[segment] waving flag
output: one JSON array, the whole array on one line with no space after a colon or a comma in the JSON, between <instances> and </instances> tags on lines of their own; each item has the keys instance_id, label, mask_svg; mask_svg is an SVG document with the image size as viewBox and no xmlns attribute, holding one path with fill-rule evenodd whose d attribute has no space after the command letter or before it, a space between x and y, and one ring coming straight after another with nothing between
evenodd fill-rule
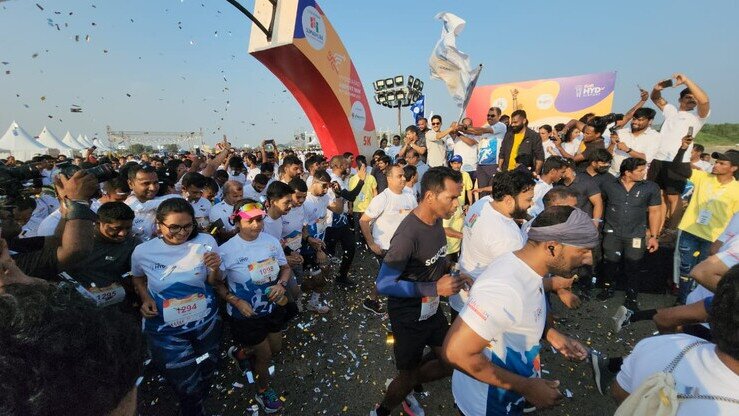
<instances>
[{"instance_id":1,"label":"waving flag","mask_svg":"<svg viewBox=\"0 0 739 416\"><path fill-rule=\"evenodd\" d=\"M462 31L466 24L464 20L451 13L444 12L436 15L436 19L442 20L443 24L441 36L432 53L429 60L431 78L435 78L444 81L452 98L459 107L463 107L465 102L468 97L467 90L473 79L479 73L479 69L471 70L468 55L459 50L456 46L456 38Z\"/></svg>"},{"instance_id":2,"label":"waving flag","mask_svg":"<svg viewBox=\"0 0 739 416\"><path fill-rule=\"evenodd\" d=\"M415 123L414 124L418 122L418 119L424 117L425 100L425 96L421 95L419 99L410 106L410 110L413 114Z\"/></svg>"}]
</instances>

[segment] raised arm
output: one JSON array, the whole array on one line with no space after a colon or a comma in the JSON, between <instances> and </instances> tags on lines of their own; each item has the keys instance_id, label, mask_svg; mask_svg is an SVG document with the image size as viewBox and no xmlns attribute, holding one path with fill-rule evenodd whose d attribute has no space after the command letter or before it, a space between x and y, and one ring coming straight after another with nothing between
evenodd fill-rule
<instances>
[{"instance_id":1,"label":"raised arm","mask_svg":"<svg viewBox=\"0 0 739 416\"><path fill-rule=\"evenodd\" d=\"M697 110L699 118L703 118L707 117L710 111L710 104L708 95L694 82L682 73L677 73L672 76L676 79L676 86L681 84L686 86L694 97L697 103Z\"/></svg>"},{"instance_id":2,"label":"raised arm","mask_svg":"<svg viewBox=\"0 0 739 416\"><path fill-rule=\"evenodd\" d=\"M659 82L654 86L652 91L650 97L653 103L662 111L667 104L668 104L666 100L662 97L661 91L665 88L660 83L667 80L664 80Z\"/></svg>"},{"instance_id":3,"label":"raised arm","mask_svg":"<svg viewBox=\"0 0 739 416\"><path fill-rule=\"evenodd\" d=\"M640 89L640 99L632 108L628 110L628 112L624 114L624 118L616 122L616 126L620 128L624 126L632 119L634 114L638 109L643 107L649 97L649 93L645 90Z\"/></svg>"}]
</instances>

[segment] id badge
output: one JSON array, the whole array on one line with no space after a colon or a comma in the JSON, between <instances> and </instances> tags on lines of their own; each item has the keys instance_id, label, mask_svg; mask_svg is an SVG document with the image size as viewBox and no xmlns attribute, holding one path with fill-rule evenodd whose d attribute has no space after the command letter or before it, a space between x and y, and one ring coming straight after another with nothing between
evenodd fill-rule
<instances>
[{"instance_id":1,"label":"id badge","mask_svg":"<svg viewBox=\"0 0 739 416\"><path fill-rule=\"evenodd\" d=\"M87 289L94 298L98 307L104 307L122 302L125 298L126 295L125 290L122 286L116 283L114 283L109 286L101 288L97 287L92 287Z\"/></svg>"},{"instance_id":2,"label":"id badge","mask_svg":"<svg viewBox=\"0 0 739 416\"><path fill-rule=\"evenodd\" d=\"M636 249L641 249L642 247L642 239L640 238L633 238L632 241L632 247Z\"/></svg>"},{"instance_id":3,"label":"id badge","mask_svg":"<svg viewBox=\"0 0 739 416\"><path fill-rule=\"evenodd\" d=\"M248 267L253 282L258 285L272 282L278 276L279 270L279 266L276 259L272 258L268 258L248 265Z\"/></svg>"},{"instance_id":4,"label":"id badge","mask_svg":"<svg viewBox=\"0 0 739 416\"><path fill-rule=\"evenodd\" d=\"M437 295L432 297L422 297L421 310L419 321L424 321L436 314L439 304L440 299Z\"/></svg>"},{"instance_id":5,"label":"id badge","mask_svg":"<svg viewBox=\"0 0 739 416\"><path fill-rule=\"evenodd\" d=\"M191 322L199 320L205 317L208 312L206 295L197 293L185 298L175 299L165 299L163 303L163 318L165 323L173 327L181 326Z\"/></svg>"},{"instance_id":6,"label":"id badge","mask_svg":"<svg viewBox=\"0 0 739 416\"><path fill-rule=\"evenodd\" d=\"M703 209L699 211L698 217L696 221L697 224L704 225L709 225L709 223L712 217L712 212L708 210L704 209Z\"/></svg>"}]
</instances>

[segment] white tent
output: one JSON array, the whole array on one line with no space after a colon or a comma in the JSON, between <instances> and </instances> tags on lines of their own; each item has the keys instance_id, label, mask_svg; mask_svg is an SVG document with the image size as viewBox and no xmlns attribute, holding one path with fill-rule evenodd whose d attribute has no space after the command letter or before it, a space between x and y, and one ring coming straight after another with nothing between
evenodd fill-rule
<instances>
[{"instance_id":1,"label":"white tent","mask_svg":"<svg viewBox=\"0 0 739 416\"><path fill-rule=\"evenodd\" d=\"M48 149L34 139L14 121L13 121L8 129L0 139L0 149L6 149L0 153L0 157L5 158L12 154L17 160L24 161L28 161L34 156L48 153Z\"/></svg>"},{"instance_id":2,"label":"white tent","mask_svg":"<svg viewBox=\"0 0 739 416\"><path fill-rule=\"evenodd\" d=\"M93 138L92 142L100 151L107 152L111 152L116 150L109 144L105 141L99 138Z\"/></svg>"},{"instance_id":3,"label":"white tent","mask_svg":"<svg viewBox=\"0 0 739 416\"><path fill-rule=\"evenodd\" d=\"M64 154L69 157L73 156L73 149L66 144L60 140L51 132L45 126L41 132L38 137L38 142L51 150L55 150L59 153ZM50 154L56 156L51 151Z\"/></svg>"},{"instance_id":4,"label":"white tent","mask_svg":"<svg viewBox=\"0 0 739 416\"><path fill-rule=\"evenodd\" d=\"M90 143L84 138L82 134L78 134L76 141L82 145L83 147L83 149L87 149L93 146L92 145L91 143Z\"/></svg>"},{"instance_id":5,"label":"white tent","mask_svg":"<svg viewBox=\"0 0 739 416\"><path fill-rule=\"evenodd\" d=\"M63 144L64 143L73 149L77 150L81 150L85 147L80 143L73 137L69 131L68 130L62 140Z\"/></svg>"}]
</instances>

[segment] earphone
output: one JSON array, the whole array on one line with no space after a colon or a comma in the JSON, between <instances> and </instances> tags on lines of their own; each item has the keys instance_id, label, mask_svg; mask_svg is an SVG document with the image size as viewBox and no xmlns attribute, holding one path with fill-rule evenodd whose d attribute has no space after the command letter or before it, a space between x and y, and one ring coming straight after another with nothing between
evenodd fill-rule
<instances>
[{"instance_id":1,"label":"earphone","mask_svg":"<svg viewBox=\"0 0 739 416\"><path fill-rule=\"evenodd\" d=\"M548 245L548 248L552 256L556 255L554 253L554 246L550 245L549 247Z\"/></svg>"}]
</instances>

